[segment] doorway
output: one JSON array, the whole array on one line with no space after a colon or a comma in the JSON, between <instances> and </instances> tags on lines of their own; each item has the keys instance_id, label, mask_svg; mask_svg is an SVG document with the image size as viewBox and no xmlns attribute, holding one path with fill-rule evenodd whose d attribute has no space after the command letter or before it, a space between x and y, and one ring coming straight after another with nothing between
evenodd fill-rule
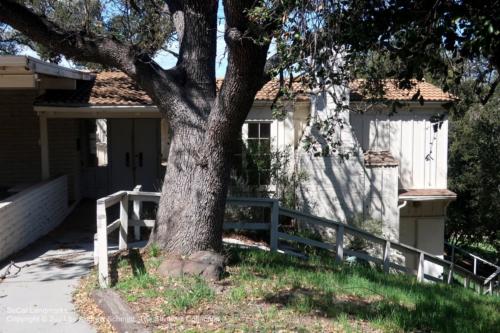
<instances>
[{"instance_id":1,"label":"doorway","mask_svg":"<svg viewBox=\"0 0 500 333\"><path fill-rule=\"evenodd\" d=\"M137 185L143 185L142 190L147 191L160 191L161 175L160 124L160 119L108 119L108 149L110 189L111 193L122 190L131 190Z\"/></svg>"}]
</instances>

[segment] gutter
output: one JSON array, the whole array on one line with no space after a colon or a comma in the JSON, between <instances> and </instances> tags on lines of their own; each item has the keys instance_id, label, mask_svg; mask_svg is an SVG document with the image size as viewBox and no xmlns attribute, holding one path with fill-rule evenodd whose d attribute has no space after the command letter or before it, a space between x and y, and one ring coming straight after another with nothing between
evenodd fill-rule
<instances>
[{"instance_id":1,"label":"gutter","mask_svg":"<svg viewBox=\"0 0 500 333\"><path fill-rule=\"evenodd\" d=\"M455 200L456 198L456 196L399 196L399 200L410 201L426 201L445 200Z\"/></svg>"},{"instance_id":2,"label":"gutter","mask_svg":"<svg viewBox=\"0 0 500 333\"><path fill-rule=\"evenodd\" d=\"M38 59L28 56L0 56L0 69L3 70L9 74L24 74L33 73L79 80L90 80L94 78L93 74L74 69L67 68L59 65L48 63Z\"/></svg>"},{"instance_id":3,"label":"gutter","mask_svg":"<svg viewBox=\"0 0 500 333\"><path fill-rule=\"evenodd\" d=\"M152 118L161 118L161 114L156 106L152 105L144 106L140 105L136 106L122 106L118 105L100 106L91 105L83 106L68 106L63 105L59 106L39 105L34 105L34 111L40 116L44 116L48 118L129 118L139 117Z\"/></svg>"}]
</instances>

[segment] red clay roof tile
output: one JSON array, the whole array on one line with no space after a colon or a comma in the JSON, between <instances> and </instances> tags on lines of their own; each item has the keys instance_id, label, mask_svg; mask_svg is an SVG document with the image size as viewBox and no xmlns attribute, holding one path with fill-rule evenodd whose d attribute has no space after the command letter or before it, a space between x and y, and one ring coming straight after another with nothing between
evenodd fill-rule
<instances>
[{"instance_id":1,"label":"red clay roof tile","mask_svg":"<svg viewBox=\"0 0 500 333\"><path fill-rule=\"evenodd\" d=\"M86 105L107 106L120 105L125 106L148 105L153 105L152 101L147 94L143 91L124 73L115 71L116 72L101 72L96 74L95 80L91 81L78 81L76 90L49 90L42 96L38 99L37 104L42 105ZM386 91L387 99L410 100L417 88L421 90L421 93L425 100L434 101L444 101L452 99L449 94L444 93L441 89L429 83L423 82L417 84L416 88L408 90L397 89L394 84L387 84ZM279 89L279 82L275 79L266 84L256 95L255 100L260 101L273 101L278 93ZM297 93L296 100L301 101L305 101L309 100L309 96L305 93L308 89L299 82L294 82L292 86L293 90ZM362 99L360 84L361 81L357 80L351 84L351 95L356 96ZM217 79L217 86L219 89L222 84L222 79Z\"/></svg>"},{"instance_id":2,"label":"red clay roof tile","mask_svg":"<svg viewBox=\"0 0 500 333\"><path fill-rule=\"evenodd\" d=\"M385 80L384 85L384 94L383 99L388 100L411 101L413 96L419 91L419 95L426 101L451 101L456 99L453 95L446 93L440 88L430 83L424 81L418 82L415 80L412 81L413 86L409 89L402 89L398 88L397 81L393 80ZM350 85L351 95L351 100L364 100L369 98L366 90L364 87L366 80L360 80L362 79L353 81Z\"/></svg>"},{"instance_id":3,"label":"red clay roof tile","mask_svg":"<svg viewBox=\"0 0 500 333\"><path fill-rule=\"evenodd\" d=\"M364 153L364 162L367 167L394 167L399 165L399 162L392 155L389 151L377 151L369 150Z\"/></svg>"}]
</instances>

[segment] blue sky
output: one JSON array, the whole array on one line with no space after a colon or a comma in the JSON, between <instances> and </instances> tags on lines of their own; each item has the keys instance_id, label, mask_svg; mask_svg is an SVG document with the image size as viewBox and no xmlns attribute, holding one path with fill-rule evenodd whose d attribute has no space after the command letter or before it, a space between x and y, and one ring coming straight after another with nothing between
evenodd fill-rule
<instances>
[{"instance_id":1,"label":"blue sky","mask_svg":"<svg viewBox=\"0 0 500 333\"><path fill-rule=\"evenodd\" d=\"M227 55L224 54L226 46L224 39L224 35L225 23L222 1L219 2L218 17L217 51L216 66L216 77L224 77L226 71L227 65ZM167 69L173 67L177 61L175 57L169 53L165 52L161 52L154 58L163 68ZM21 54L27 55L32 57L39 58L37 54L30 49L26 48ZM67 61L64 58L60 65L68 67L74 67L72 63ZM178 51L178 44L174 44L170 46L172 51ZM272 45L270 49L274 49Z\"/></svg>"},{"instance_id":2,"label":"blue sky","mask_svg":"<svg viewBox=\"0 0 500 333\"><path fill-rule=\"evenodd\" d=\"M225 26L224 12L223 10L222 1L219 1L218 14L218 28L217 47L216 70L216 77L223 77L226 71L227 65L227 57L223 55L226 46L223 35ZM172 55L166 52L162 52L154 59L164 68L170 68L174 66L176 62L176 58ZM178 45L172 45L172 51L178 51Z\"/></svg>"}]
</instances>

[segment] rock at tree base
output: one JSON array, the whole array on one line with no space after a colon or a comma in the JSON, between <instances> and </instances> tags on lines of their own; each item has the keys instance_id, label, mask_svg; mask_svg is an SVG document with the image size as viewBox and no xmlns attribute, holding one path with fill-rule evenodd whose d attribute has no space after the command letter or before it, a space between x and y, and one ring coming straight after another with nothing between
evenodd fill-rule
<instances>
[{"instance_id":1,"label":"rock at tree base","mask_svg":"<svg viewBox=\"0 0 500 333\"><path fill-rule=\"evenodd\" d=\"M225 260L222 255L208 251L199 251L184 259L180 256L169 258L162 262L158 269L158 273L163 276L172 277L180 277L184 275L202 276L207 280L220 280L224 271Z\"/></svg>"}]
</instances>

